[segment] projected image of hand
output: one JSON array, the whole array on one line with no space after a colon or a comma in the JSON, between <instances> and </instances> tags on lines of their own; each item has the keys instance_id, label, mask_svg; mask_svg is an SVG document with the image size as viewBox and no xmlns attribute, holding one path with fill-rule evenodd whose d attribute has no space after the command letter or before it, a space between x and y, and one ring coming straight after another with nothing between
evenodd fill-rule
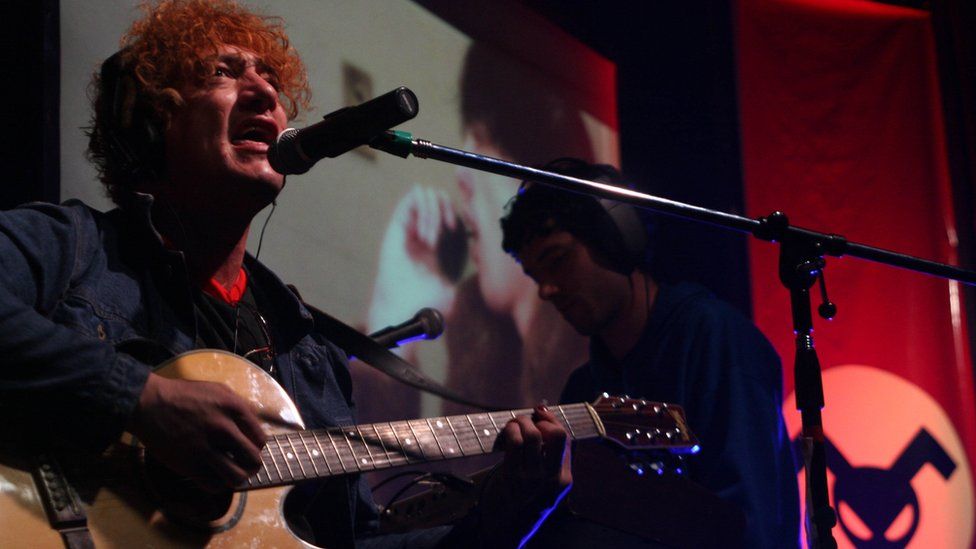
<instances>
[{"instance_id":1,"label":"projected image of hand","mask_svg":"<svg viewBox=\"0 0 976 549\"><path fill-rule=\"evenodd\" d=\"M463 226L452 203L444 191L416 184L400 201L394 210L381 245L378 270L368 322L370 328L381 327L398 322L424 307L432 307L449 316L453 307L455 292L454 285L466 260L466 244Z\"/></svg>"}]
</instances>

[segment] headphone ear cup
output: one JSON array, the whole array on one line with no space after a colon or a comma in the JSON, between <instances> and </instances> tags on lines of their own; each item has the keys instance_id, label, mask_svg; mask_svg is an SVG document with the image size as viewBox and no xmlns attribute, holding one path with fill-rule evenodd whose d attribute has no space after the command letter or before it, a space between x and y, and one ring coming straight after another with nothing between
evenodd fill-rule
<instances>
[{"instance_id":1,"label":"headphone ear cup","mask_svg":"<svg viewBox=\"0 0 976 549\"><path fill-rule=\"evenodd\" d=\"M647 247L647 235L644 223L635 208L627 204L600 198L599 202L615 229L621 245L617 249L616 255L613 259L623 273L628 274L645 262Z\"/></svg>"},{"instance_id":2,"label":"headphone ear cup","mask_svg":"<svg viewBox=\"0 0 976 549\"><path fill-rule=\"evenodd\" d=\"M109 120L106 126L107 142L119 162L119 169L130 176L140 176L155 173L161 166L163 139L152 109L140 96L137 81L129 69L123 65L124 49L110 56L102 65L100 75L102 90L109 100Z\"/></svg>"}]
</instances>

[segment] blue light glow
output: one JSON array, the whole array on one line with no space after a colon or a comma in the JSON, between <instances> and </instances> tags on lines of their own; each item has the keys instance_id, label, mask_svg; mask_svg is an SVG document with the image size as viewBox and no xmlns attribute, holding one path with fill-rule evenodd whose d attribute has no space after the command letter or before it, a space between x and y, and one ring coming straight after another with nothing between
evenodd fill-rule
<instances>
[{"instance_id":1,"label":"blue light glow","mask_svg":"<svg viewBox=\"0 0 976 549\"><path fill-rule=\"evenodd\" d=\"M538 521L534 524L532 528L526 536L522 538L517 549L522 549L535 534L548 517L556 508L569 492L573 484L569 484L559 495L553 505L542 512Z\"/></svg>"}]
</instances>

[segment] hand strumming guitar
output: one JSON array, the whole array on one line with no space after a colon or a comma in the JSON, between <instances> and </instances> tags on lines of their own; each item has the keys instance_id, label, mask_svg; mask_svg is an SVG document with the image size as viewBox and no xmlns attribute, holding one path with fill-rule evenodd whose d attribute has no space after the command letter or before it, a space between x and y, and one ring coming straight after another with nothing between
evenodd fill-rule
<instances>
[{"instance_id":1,"label":"hand strumming guitar","mask_svg":"<svg viewBox=\"0 0 976 549\"><path fill-rule=\"evenodd\" d=\"M237 486L261 468L260 452L267 438L255 413L245 401L224 384L210 382L170 379L154 374L150 374L128 428L161 463L177 473L191 478L207 491L221 491Z\"/></svg>"}]
</instances>

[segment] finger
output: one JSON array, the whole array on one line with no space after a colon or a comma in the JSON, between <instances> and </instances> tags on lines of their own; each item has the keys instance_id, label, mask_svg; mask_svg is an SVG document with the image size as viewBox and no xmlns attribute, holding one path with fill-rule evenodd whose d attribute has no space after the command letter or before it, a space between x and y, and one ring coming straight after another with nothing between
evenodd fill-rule
<instances>
[{"instance_id":1,"label":"finger","mask_svg":"<svg viewBox=\"0 0 976 549\"><path fill-rule=\"evenodd\" d=\"M497 450L503 451L507 453L511 450L521 448L523 441L521 431L514 419L506 423L496 440L495 445Z\"/></svg>"},{"instance_id":2,"label":"finger","mask_svg":"<svg viewBox=\"0 0 976 549\"><path fill-rule=\"evenodd\" d=\"M425 221L425 241L430 248L435 248L437 239L440 229L441 219L439 202L434 190L427 187L425 195L426 218Z\"/></svg>"},{"instance_id":3,"label":"finger","mask_svg":"<svg viewBox=\"0 0 976 549\"><path fill-rule=\"evenodd\" d=\"M250 475L236 462L237 456L230 452L224 452L214 451L210 455L211 468L216 476L221 482L221 487L225 489L230 488L234 488L242 484Z\"/></svg>"},{"instance_id":4,"label":"finger","mask_svg":"<svg viewBox=\"0 0 976 549\"><path fill-rule=\"evenodd\" d=\"M415 185L404 198L402 202L405 212L403 219L405 233L408 239L413 239L418 238L417 232L420 216L420 212L423 190L420 186Z\"/></svg>"},{"instance_id":5,"label":"finger","mask_svg":"<svg viewBox=\"0 0 976 549\"><path fill-rule=\"evenodd\" d=\"M525 415L516 418L514 421L518 424L523 441L521 452L522 465L526 474L533 475L540 471L542 466L543 441L542 434L533 421L532 417Z\"/></svg>"},{"instance_id":6,"label":"finger","mask_svg":"<svg viewBox=\"0 0 976 549\"><path fill-rule=\"evenodd\" d=\"M555 414L544 403L536 406L533 410L532 416L534 421L538 422L541 421L547 421L558 424L560 424Z\"/></svg>"},{"instance_id":7,"label":"finger","mask_svg":"<svg viewBox=\"0 0 976 549\"><path fill-rule=\"evenodd\" d=\"M416 231L418 241L424 245L429 247L429 225L430 209L428 193L428 189L422 187L418 189L418 197L416 206L417 216Z\"/></svg>"},{"instance_id":8,"label":"finger","mask_svg":"<svg viewBox=\"0 0 976 549\"><path fill-rule=\"evenodd\" d=\"M438 192L438 197L442 222L445 228L449 230L455 230L457 226L457 218L454 207L446 193L442 192Z\"/></svg>"},{"instance_id":9,"label":"finger","mask_svg":"<svg viewBox=\"0 0 976 549\"><path fill-rule=\"evenodd\" d=\"M227 445L226 449L234 453L238 458L239 463L251 470L255 470L261 466L260 450L266 442L267 436L261 424L249 403L231 392L222 402L222 408L233 423L218 422L217 428L225 435L222 441Z\"/></svg>"},{"instance_id":10,"label":"finger","mask_svg":"<svg viewBox=\"0 0 976 549\"><path fill-rule=\"evenodd\" d=\"M567 433L561 424L545 420L537 423L536 425L540 432L543 440L542 459L543 459L542 466L547 473L555 473L561 469L568 446L569 438Z\"/></svg>"},{"instance_id":11,"label":"finger","mask_svg":"<svg viewBox=\"0 0 976 549\"><path fill-rule=\"evenodd\" d=\"M517 475L521 465L521 449L523 445L523 440L521 430L514 418L507 423L496 440L496 446L505 452L502 464L507 474L512 475Z\"/></svg>"},{"instance_id":12,"label":"finger","mask_svg":"<svg viewBox=\"0 0 976 549\"><path fill-rule=\"evenodd\" d=\"M259 450L267 443L268 436L256 414L248 405L236 415L232 416L237 426L245 437Z\"/></svg>"},{"instance_id":13,"label":"finger","mask_svg":"<svg viewBox=\"0 0 976 549\"><path fill-rule=\"evenodd\" d=\"M249 472L254 473L261 467L262 463L260 449L240 430L235 422L229 419L217 422L209 436L210 440L210 448L223 455L228 453L233 456L235 463Z\"/></svg>"}]
</instances>

